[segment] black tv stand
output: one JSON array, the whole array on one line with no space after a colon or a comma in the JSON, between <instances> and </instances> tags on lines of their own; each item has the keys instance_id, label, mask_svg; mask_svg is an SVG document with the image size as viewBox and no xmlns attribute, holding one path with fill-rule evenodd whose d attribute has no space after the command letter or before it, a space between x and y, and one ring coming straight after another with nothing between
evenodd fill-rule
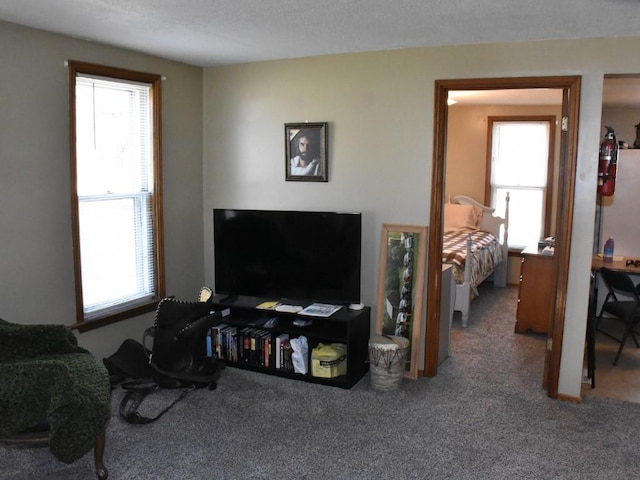
<instances>
[{"instance_id":1,"label":"black tv stand","mask_svg":"<svg viewBox=\"0 0 640 480\"><path fill-rule=\"evenodd\" d=\"M236 300L237 299L237 295L215 295L214 298L215 301L217 296L217 302L231 302Z\"/></svg>"},{"instance_id":2,"label":"black tv stand","mask_svg":"<svg viewBox=\"0 0 640 480\"><path fill-rule=\"evenodd\" d=\"M367 355L370 330L370 307L365 307L361 310L350 310L347 305L328 317L316 317L256 308L262 303L273 299L230 295L213 295L212 305L215 310L223 312L221 326L213 329L211 338L213 355L218 354L228 366L246 369L268 374L343 388L352 388L368 371ZM326 344L339 343L346 345L347 353L347 365L346 374L331 378L312 376L312 350L320 343ZM308 371L305 375L282 368L276 368L276 338L284 334L292 338L306 336L308 343ZM217 349L215 343L222 329L226 330L224 339L235 349L235 353L226 345ZM288 299L284 303L305 307L313 302ZM312 319L311 325L303 327L293 325L295 319ZM276 325L270 328L263 326L271 318L276 318ZM247 352L246 341L250 346Z\"/></svg>"}]
</instances>

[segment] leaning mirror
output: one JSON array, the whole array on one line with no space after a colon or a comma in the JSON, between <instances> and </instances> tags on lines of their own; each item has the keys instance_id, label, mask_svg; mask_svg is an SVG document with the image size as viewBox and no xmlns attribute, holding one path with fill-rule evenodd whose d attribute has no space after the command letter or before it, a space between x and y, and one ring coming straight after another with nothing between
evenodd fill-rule
<instances>
[{"instance_id":1,"label":"leaning mirror","mask_svg":"<svg viewBox=\"0 0 640 480\"><path fill-rule=\"evenodd\" d=\"M378 282L376 330L378 334L403 337L409 340L409 344L404 377L416 379L418 375L418 357L422 322L422 306L425 271L427 227L421 226L383 224L382 230L379 265L380 270Z\"/></svg>"}]
</instances>

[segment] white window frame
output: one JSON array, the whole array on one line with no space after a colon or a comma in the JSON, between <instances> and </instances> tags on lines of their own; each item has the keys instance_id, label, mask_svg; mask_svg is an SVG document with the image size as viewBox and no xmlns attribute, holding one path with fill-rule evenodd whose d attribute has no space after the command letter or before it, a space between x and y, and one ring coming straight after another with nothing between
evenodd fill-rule
<instances>
[{"instance_id":1,"label":"white window frame","mask_svg":"<svg viewBox=\"0 0 640 480\"><path fill-rule=\"evenodd\" d=\"M540 225L540 237L545 237L551 235L551 230L553 192L555 137L556 117L552 115L545 116L524 116L488 117L487 169L485 202L500 211L504 208L504 195L497 195L495 190L499 189L503 190L507 189L511 192L511 196L518 191L532 190L540 192L542 199ZM529 123L546 123L548 127L548 138L546 174L546 182L541 185L516 184L512 185L499 185L495 183L493 174L495 169L494 160L494 127L496 123ZM512 200L509 207L510 217L519 215L517 207ZM526 248L532 245L515 245L511 241L513 235L509 234L510 246ZM509 222L510 233L514 222Z\"/></svg>"},{"instance_id":2,"label":"white window frame","mask_svg":"<svg viewBox=\"0 0 640 480\"><path fill-rule=\"evenodd\" d=\"M162 222L161 121L161 79L159 75L75 61L68 61L69 89L71 200L76 294L76 322L72 327L84 331L138 315L155 309L159 300L165 296L164 263L164 246ZM124 191L120 190L111 192L107 183L104 190L85 192L78 185L79 178L77 138L81 131L77 128L76 107L76 89L79 78L121 82L126 85L142 85L144 90L148 89L150 135L148 141L143 142L140 132L133 132L141 138L140 144L145 151L143 158L148 158L149 164L138 180L142 187ZM103 279L99 274L90 279L87 272L83 278L82 257L100 260L97 252L89 253L87 234L99 235L99 227L88 227L86 222L81 226L81 208L97 204L108 205L114 202L129 203L130 223L122 223L120 217L118 225L128 230L135 239L135 251L132 268L137 272L136 291L119 294L107 301L101 300L93 305L85 298L83 282L92 282L92 288L96 288L96 283L102 280L108 282L107 276ZM85 235L85 249L81 242Z\"/></svg>"}]
</instances>

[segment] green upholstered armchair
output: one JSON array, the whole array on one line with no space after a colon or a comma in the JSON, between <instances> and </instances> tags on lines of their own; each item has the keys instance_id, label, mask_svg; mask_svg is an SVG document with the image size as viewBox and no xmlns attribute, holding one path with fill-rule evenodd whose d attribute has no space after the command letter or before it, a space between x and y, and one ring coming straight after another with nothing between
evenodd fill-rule
<instances>
[{"instance_id":1,"label":"green upholstered armchair","mask_svg":"<svg viewBox=\"0 0 640 480\"><path fill-rule=\"evenodd\" d=\"M50 451L62 462L71 463L83 456L93 448L97 477L105 480L108 474L103 462L105 428L110 416L110 387L108 373L102 362L97 360L92 354L77 345L77 339L68 327L61 325L21 325L0 320L0 435L6 444L8 439L45 421L49 425L48 442Z\"/></svg>"}]
</instances>

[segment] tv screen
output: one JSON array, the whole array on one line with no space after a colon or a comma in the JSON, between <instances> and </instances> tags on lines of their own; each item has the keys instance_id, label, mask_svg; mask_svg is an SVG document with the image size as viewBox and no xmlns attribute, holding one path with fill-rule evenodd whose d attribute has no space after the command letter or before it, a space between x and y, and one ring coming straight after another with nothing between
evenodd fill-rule
<instances>
[{"instance_id":1,"label":"tv screen","mask_svg":"<svg viewBox=\"0 0 640 480\"><path fill-rule=\"evenodd\" d=\"M279 300L301 300L330 303L360 303L361 243L361 213L281 211L225 209L213 209L215 288L217 294L239 295L272 298Z\"/></svg>"}]
</instances>

